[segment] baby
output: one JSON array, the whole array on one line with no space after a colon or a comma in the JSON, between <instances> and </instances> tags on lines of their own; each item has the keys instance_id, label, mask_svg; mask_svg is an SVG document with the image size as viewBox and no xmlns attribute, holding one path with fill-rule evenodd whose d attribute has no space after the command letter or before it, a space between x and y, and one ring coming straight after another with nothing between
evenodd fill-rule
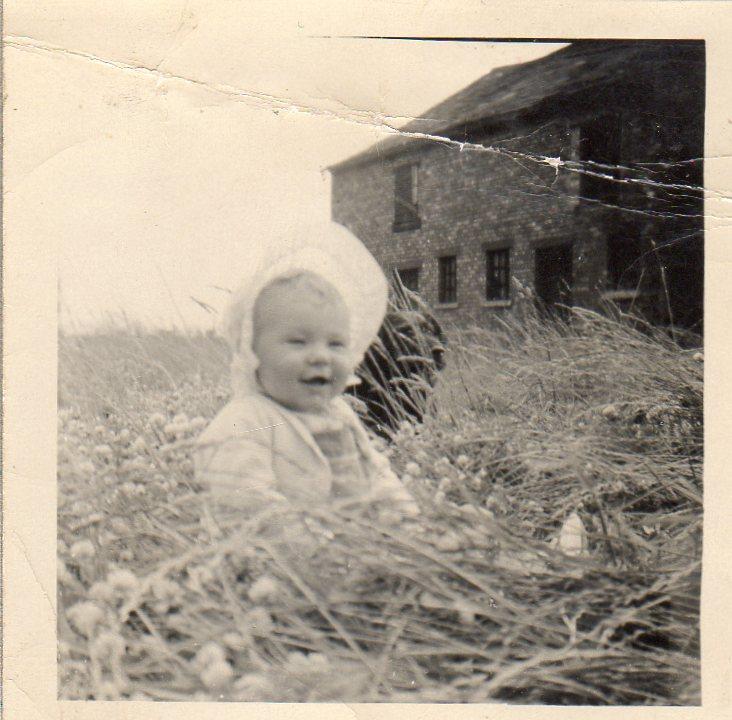
<instances>
[{"instance_id":1,"label":"baby","mask_svg":"<svg viewBox=\"0 0 732 720\"><path fill-rule=\"evenodd\" d=\"M376 451L357 416L341 396L352 377L364 348L354 349L349 308L337 289L316 272L294 268L268 280L252 301L235 301L229 317L230 339L235 359L233 363L234 397L218 414L199 439L194 457L197 478L210 488L216 518L247 515L275 501L321 505L340 499L383 499L406 515L417 515L418 509L413 499L390 469L388 460Z\"/></svg>"}]
</instances>

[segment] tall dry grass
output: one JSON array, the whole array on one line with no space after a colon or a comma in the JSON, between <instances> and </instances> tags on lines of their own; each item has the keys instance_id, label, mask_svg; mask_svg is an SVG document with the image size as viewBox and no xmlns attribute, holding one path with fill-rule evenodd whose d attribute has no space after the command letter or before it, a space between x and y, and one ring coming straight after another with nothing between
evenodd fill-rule
<instances>
[{"instance_id":1,"label":"tall dry grass","mask_svg":"<svg viewBox=\"0 0 732 720\"><path fill-rule=\"evenodd\" d=\"M625 704L695 704L699 702L699 595L702 518L702 358L635 320L572 309L565 321L546 320L526 304L502 326L452 335L448 360L421 426L404 425L384 451L419 501L423 514L417 523L384 523L366 507L274 509L219 537L205 521L188 456L191 439L226 396L226 357L211 339L150 338L62 339L59 484L61 688L63 697L307 701L409 701Z\"/></svg>"}]
</instances>

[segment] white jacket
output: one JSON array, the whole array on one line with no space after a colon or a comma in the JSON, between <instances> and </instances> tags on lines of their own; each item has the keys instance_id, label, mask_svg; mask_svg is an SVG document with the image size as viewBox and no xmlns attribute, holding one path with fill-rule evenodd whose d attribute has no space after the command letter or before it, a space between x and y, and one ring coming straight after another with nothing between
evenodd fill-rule
<instances>
[{"instance_id":1,"label":"white jacket","mask_svg":"<svg viewBox=\"0 0 732 720\"><path fill-rule=\"evenodd\" d=\"M294 414L262 394L251 394L232 400L218 414L197 440L194 456L196 479L210 489L215 515L234 513L248 514L275 500L287 500L298 503L323 505L330 501L333 479L329 464L306 425ZM343 399L338 397L330 404L333 414L353 429L356 444L371 484L371 492L402 505L402 511L413 516L417 511L414 500L390 468L388 460L375 450L357 415Z\"/></svg>"}]
</instances>

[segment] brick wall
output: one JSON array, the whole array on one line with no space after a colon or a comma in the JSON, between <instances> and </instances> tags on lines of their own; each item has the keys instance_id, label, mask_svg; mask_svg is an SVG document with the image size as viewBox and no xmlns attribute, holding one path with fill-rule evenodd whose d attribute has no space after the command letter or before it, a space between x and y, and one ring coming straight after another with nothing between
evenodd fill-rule
<instances>
[{"instance_id":1,"label":"brick wall","mask_svg":"<svg viewBox=\"0 0 732 720\"><path fill-rule=\"evenodd\" d=\"M332 216L362 240L385 269L420 266L420 291L447 324L489 323L492 317L511 311L511 307L485 303L485 248L511 246L511 275L526 287L535 288L535 253L540 246L572 243L572 302L595 308L603 291L620 287L641 290L649 319L667 323L669 305L675 322L697 327L703 311L703 213L701 160L703 156L704 100L703 51L686 50L638 75L638 84L605 88L590 97L586 92L558 107L551 98L533 119L502 133L473 138L478 148L432 142L410 144L406 155L333 169ZM419 162L419 210L421 227L410 231L394 232L394 165L412 161ZM579 162L581 131L591 120L614 116L607 126L619 134L620 165L614 170ZM458 303L454 308L437 305L437 257L446 254L458 255ZM629 242L638 256L620 284L608 271L620 243ZM591 197L585 169L613 174L622 182L600 181L618 193L611 199ZM568 166L537 162L537 157L567 159ZM662 283L670 288L669 299Z\"/></svg>"},{"instance_id":2,"label":"brick wall","mask_svg":"<svg viewBox=\"0 0 732 720\"><path fill-rule=\"evenodd\" d=\"M603 234L584 229L579 232L577 222L579 174L532 160L529 154L567 158L576 157L578 133L567 124L554 122L537 131L533 128L517 128L503 137L491 137L489 147L479 149L431 143L392 160L371 163L334 172L332 186L332 218L347 227L364 242L384 269L420 266L420 290L445 321L463 325L471 322L486 323L493 314L506 312L507 308L485 302L485 248L511 246L511 274L523 285L534 288L534 249L539 246L574 242L574 278L578 300L604 281ZM409 161L419 161L419 207L421 226L417 229L394 233L394 166ZM440 307L437 302L438 256L456 253L458 268L458 307Z\"/></svg>"}]
</instances>

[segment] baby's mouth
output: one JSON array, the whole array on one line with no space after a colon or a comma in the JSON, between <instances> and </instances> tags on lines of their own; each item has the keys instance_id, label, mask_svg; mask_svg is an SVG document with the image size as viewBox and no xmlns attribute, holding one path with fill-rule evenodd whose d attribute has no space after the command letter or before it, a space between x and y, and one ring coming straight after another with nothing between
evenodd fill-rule
<instances>
[{"instance_id":1,"label":"baby's mouth","mask_svg":"<svg viewBox=\"0 0 732 720\"><path fill-rule=\"evenodd\" d=\"M301 382L312 387L323 387L330 384L330 379L326 376L320 375L302 379Z\"/></svg>"}]
</instances>

